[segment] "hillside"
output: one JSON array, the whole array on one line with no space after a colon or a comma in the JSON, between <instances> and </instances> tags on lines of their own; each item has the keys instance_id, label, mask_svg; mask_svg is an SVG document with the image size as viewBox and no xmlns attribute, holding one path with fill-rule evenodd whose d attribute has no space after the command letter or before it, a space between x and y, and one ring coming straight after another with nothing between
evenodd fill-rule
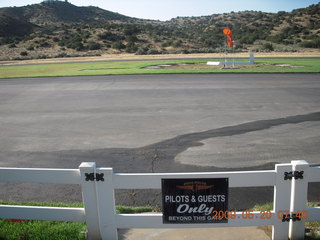
<instances>
[{"instance_id":1,"label":"hillside","mask_svg":"<svg viewBox=\"0 0 320 240\"><path fill-rule=\"evenodd\" d=\"M235 42L235 51L302 51L306 48L320 48L320 3L290 12L267 13L253 11L235 12L197 17L178 17L165 22L139 19L126 16L95 7L79 7L67 2L53 0L22 7L0 8L0 60L15 59L61 57L91 55L99 55L105 53L113 53L126 52L140 54L178 53L219 52L224 51L224 37L221 30L225 27L229 27L232 29Z\"/></svg>"},{"instance_id":2,"label":"hillside","mask_svg":"<svg viewBox=\"0 0 320 240\"><path fill-rule=\"evenodd\" d=\"M85 23L97 21L114 21L112 20L127 21L132 18L120 14L108 11L95 7L78 7L68 2L56 1L52 2L43 2L40 4L36 4L30 5L23 7L18 7L0 8L0 15L11 17L19 20L24 21L40 26L53 25L57 25L63 23Z\"/></svg>"}]
</instances>

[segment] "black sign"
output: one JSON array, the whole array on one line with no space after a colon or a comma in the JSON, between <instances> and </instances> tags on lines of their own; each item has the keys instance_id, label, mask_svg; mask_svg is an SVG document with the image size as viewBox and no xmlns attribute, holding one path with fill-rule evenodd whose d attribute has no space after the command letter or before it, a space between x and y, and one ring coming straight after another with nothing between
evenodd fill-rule
<instances>
[{"instance_id":1,"label":"black sign","mask_svg":"<svg viewBox=\"0 0 320 240\"><path fill-rule=\"evenodd\" d=\"M229 220L225 217L219 217L219 211L221 211L221 216L228 210L228 178L206 178L204 179L162 179L162 190L163 212L163 223L167 224L174 223L182 223L180 224L189 223L225 223Z\"/></svg>"}]
</instances>

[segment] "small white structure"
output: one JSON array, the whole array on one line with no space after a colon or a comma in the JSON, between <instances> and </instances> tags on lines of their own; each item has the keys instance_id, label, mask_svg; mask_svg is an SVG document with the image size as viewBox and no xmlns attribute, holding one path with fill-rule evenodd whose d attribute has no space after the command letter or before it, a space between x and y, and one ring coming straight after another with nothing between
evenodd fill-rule
<instances>
[{"instance_id":1,"label":"small white structure","mask_svg":"<svg viewBox=\"0 0 320 240\"><path fill-rule=\"evenodd\" d=\"M229 62L226 61L222 62L207 62L207 65L217 66L220 65L226 66L227 65L250 65L254 64L254 55L251 51L250 53L250 61L246 62L233 62L235 61Z\"/></svg>"}]
</instances>

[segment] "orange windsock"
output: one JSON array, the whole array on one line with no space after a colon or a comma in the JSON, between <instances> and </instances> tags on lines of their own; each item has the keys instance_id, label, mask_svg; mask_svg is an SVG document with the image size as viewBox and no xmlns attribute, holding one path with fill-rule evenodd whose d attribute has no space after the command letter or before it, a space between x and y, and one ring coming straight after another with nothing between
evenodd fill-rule
<instances>
[{"instance_id":1,"label":"orange windsock","mask_svg":"<svg viewBox=\"0 0 320 240\"><path fill-rule=\"evenodd\" d=\"M231 28L225 28L223 31L224 34L227 35L228 35L232 34L231 30L229 29Z\"/></svg>"},{"instance_id":2,"label":"orange windsock","mask_svg":"<svg viewBox=\"0 0 320 240\"><path fill-rule=\"evenodd\" d=\"M229 46L229 47L233 47L234 45L232 38L232 30L231 32L230 28L225 28L223 31L223 32L226 36L227 38L227 42Z\"/></svg>"},{"instance_id":3,"label":"orange windsock","mask_svg":"<svg viewBox=\"0 0 320 240\"><path fill-rule=\"evenodd\" d=\"M231 33L230 35L227 35L227 42L229 46L229 47L233 47L234 45L232 38L232 37Z\"/></svg>"}]
</instances>

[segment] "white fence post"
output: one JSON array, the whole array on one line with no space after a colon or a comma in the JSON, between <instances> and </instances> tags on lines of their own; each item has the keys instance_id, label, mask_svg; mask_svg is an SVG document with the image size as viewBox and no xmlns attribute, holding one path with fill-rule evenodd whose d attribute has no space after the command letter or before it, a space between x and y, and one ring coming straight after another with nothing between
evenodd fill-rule
<instances>
[{"instance_id":1,"label":"white fence post","mask_svg":"<svg viewBox=\"0 0 320 240\"><path fill-rule=\"evenodd\" d=\"M280 240L287 239L288 237L289 226L289 222L283 222L281 218L282 214L285 214L286 210L288 214L290 210L290 203L291 185L291 181L284 179L285 172L289 172L293 169L291 164L276 164L275 168L276 174L276 183L274 189L274 208L273 206L274 214L276 215L274 224L272 230L272 240Z\"/></svg>"},{"instance_id":2,"label":"white fence post","mask_svg":"<svg viewBox=\"0 0 320 240\"><path fill-rule=\"evenodd\" d=\"M116 212L115 207L114 184L113 186L113 168L102 168L98 169L97 168L97 172L104 180L97 181L96 185L97 189L97 197L98 209L100 228L101 236L103 240L117 240L118 238L117 225L116 227L115 216Z\"/></svg>"},{"instance_id":3,"label":"white fence post","mask_svg":"<svg viewBox=\"0 0 320 240\"><path fill-rule=\"evenodd\" d=\"M291 194L290 213L293 214L301 213L306 211L307 198L308 186L308 178L307 174L309 165L306 161L302 160L294 160L296 161L291 161L292 165L293 178L292 179ZM289 240L299 240L305 238L305 225L306 219L301 218L301 220L299 221L290 220L289 229Z\"/></svg>"},{"instance_id":4,"label":"white fence post","mask_svg":"<svg viewBox=\"0 0 320 240\"><path fill-rule=\"evenodd\" d=\"M100 232L98 214L97 203L96 182L90 180L90 173L95 179L96 173L96 164L93 162L82 163L79 167L81 176L81 183L83 199L84 207L85 211L87 228L88 232L88 240L96 240L101 239Z\"/></svg>"}]
</instances>

